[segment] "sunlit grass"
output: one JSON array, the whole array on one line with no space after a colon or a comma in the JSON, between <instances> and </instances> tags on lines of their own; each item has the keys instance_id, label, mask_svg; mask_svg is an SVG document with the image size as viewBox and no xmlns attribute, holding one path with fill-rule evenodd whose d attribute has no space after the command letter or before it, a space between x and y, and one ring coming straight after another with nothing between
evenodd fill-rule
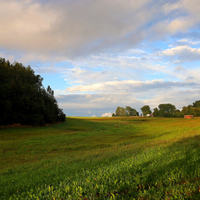
<instances>
[{"instance_id":1,"label":"sunlit grass","mask_svg":"<svg viewBox=\"0 0 200 200\"><path fill-rule=\"evenodd\" d=\"M9 128L0 128L0 199L38 199L130 199L176 199L199 199L200 183L199 179L200 173L200 149L199 145L200 135L200 118L196 118L191 120L167 118L118 117L114 118L73 118L69 117L64 124L58 124L47 127Z\"/></svg>"}]
</instances>

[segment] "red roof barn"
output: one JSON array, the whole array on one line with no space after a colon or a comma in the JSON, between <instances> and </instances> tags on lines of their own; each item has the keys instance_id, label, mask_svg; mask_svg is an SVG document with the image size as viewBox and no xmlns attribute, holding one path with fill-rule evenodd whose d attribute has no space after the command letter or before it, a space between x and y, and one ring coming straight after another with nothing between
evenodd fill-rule
<instances>
[{"instance_id":1,"label":"red roof barn","mask_svg":"<svg viewBox=\"0 0 200 200\"><path fill-rule=\"evenodd\" d=\"M184 115L184 118L189 119L191 119L195 117L192 115Z\"/></svg>"}]
</instances>

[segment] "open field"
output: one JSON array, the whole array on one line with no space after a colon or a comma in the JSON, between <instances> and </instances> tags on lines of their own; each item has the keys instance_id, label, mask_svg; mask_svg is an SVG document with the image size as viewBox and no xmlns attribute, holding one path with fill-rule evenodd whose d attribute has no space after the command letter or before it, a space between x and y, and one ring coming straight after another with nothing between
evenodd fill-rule
<instances>
[{"instance_id":1,"label":"open field","mask_svg":"<svg viewBox=\"0 0 200 200\"><path fill-rule=\"evenodd\" d=\"M200 199L200 118L189 119L159 118L126 117L120 118L72 118L68 117L65 123L44 127L4 128L0 128L0 199L101 199Z\"/></svg>"}]
</instances>

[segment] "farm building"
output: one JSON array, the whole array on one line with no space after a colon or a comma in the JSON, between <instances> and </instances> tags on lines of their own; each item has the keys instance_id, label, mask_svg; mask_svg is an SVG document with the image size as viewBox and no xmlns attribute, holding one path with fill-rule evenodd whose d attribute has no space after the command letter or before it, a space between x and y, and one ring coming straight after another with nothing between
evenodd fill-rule
<instances>
[{"instance_id":1,"label":"farm building","mask_svg":"<svg viewBox=\"0 0 200 200\"><path fill-rule=\"evenodd\" d=\"M184 115L184 118L189 119L191 119L195 117L192 115Z\"/></svg>"},{"instance_id":2,"label":"farm building","mask_svg":"<svg viewBox=\"0 0 200 200\"><path fill-rule=\"evenodd\" d=\"M153 114L147 114L146 117L153 117Z\"/></svg>"}]
</instances>

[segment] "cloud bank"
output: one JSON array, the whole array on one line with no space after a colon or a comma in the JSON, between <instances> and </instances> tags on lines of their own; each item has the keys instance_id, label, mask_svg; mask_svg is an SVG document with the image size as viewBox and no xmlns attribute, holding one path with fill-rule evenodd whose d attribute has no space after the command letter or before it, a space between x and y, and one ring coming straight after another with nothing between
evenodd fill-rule
<instances>
[{"instance_id":1,"label":"cloud bank","mask_svg":"<svg viewBox=\"0 0 200 200\"><path fill-rule=\"evenodd\" d=\"M95 116L109 115L119 106L131 106L139 110L143 105L149 104L151 108L155 107L160 103L173 103L179 108L199 99L200 61L200 0L169 0L165 1L153 0L99 0L95 1L89 0L82 1L78 0L41 0L0 0L0 56L10 60L11 62L18 61L30 66L45 79L49 81L48 85L52 85L59 103L67 115Z\"/></svg>"}]
</instances>

